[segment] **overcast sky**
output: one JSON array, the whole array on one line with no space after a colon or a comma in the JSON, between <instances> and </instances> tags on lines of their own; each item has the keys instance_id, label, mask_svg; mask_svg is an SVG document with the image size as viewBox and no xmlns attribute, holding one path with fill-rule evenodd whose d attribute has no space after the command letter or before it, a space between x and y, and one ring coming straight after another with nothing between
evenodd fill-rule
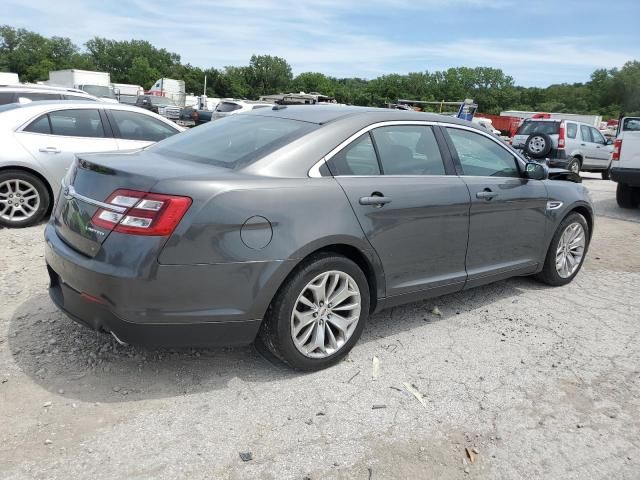
<instances>
[{"instance_id":1,"label":"overcast sky","mask_svg":"<svg viewBox=\"0 0 640 480\"><path fill-rule=\"evenodd\" d=\"M439 70L454 66L491 66L501 68L523 86L545 86L552 83L586 81L595 68L621 67L627 60L640 59L640 0L371 0L359 2L348 0L76 0L0 0L3 5L0 23L29 29L48 36L67 36L80 45L94 36L120 40L143 39L180 55L183 61L202 67L247 64L252 53L276 55L286 58L296 74L307 71L318 71L335 76L372 78L387 73L406 73L412 71Z\"/></svg>"}]
</instances>

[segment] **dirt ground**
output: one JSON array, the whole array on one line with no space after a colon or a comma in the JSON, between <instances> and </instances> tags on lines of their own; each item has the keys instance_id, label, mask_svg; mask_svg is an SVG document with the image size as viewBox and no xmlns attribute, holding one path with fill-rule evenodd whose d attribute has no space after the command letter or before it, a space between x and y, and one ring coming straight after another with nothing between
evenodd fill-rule
<instances>
[{"instance_id":1,"label":"dirt ground","mask_svg":"<svg viewBox=\"0 0 640 480\"><path fill-rule=\"evenodd\" d=\"M593 178L587 180L599 214L587 263L572 285L552 289L525 277L378 313L369 321L362 338L347 358L334 368L311 374L295 373L269 361L252 347L225 350L151 351L119 346L111 338L80 327L57 311L47 296L41 226L22 230L0 230L0 479L407 479L640 479L640 211L618 211L613 198L614 184ZM379 374L373 376L373 357L379 360Z\"/></svg>"}]
</instances>

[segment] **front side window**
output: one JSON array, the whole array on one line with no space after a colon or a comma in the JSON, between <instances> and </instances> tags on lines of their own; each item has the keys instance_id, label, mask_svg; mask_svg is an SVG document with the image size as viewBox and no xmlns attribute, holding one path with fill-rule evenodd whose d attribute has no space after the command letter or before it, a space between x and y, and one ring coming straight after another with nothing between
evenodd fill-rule
<instances>
[{"instance_id":1,"label":"front side window","mask_svg":"<svg viewBox=\"0 0 640 480\"><path fill-rule=\"evenodd\" d=\"M382 169L385 175L445 175L444 165L436 139L431 127L416 125L399 125L397 126L380 127L371 131L379 152Z\"/></svg>"},{"instance_id":2,"label":"front side window","mask_svg":"<svg viewBox=\"0 0 640 480\"><path fill-rule=\"evenodd\" d=\"M331 173L335 176L360 175L358 176L377 175L381 174L375 150L369 133L365 133L331 158L328 163Z\"/></svg>"},{"instance_id":3,"label":"front side window","mask_svg":"<svg viewBox=\"0 0 640 480\"><path fill-rule=\"evenodd\" d=\"M590 127L592 139L594 143L601 144L605 144L606 142L602 134L596 128Z\"/></svg>"},{"instance_id":4,"label":"front side window","mask_svg":"<svg viewBox=\"0 0 640 480\"><path fill-rule=\"evenodd\" d=\"M111 112L120 133L119 138L131 140L148 141L156 142L178 133L178 130L171 127L156 119L144 114L133 112L113 109Z\"/></svg>"},{"instance_id":5,"label":"front side window","mask_svg":"<svg viewBox=\"0 0 640 480\"><path fill-rule=\"evenodd\" d=\"M476 176L519 177L520 174L515 157L507 150L494 141L480 134L457 128L447 127L447 131L458 155L463 171L463 175Z\"/></svg>"},{"instance_id":6,"label":"front side window","mask_svg":"<svg viewBox=\"0 0 640 480\"><path fill-rule=\"evenodd\" d=\"M628 117L623 120L622 129L624 131L640 131L640 118L634 117Z\"/></svg>"},{"instance_id":7,"label":"front side window","mask_svg":"<svg viewBox=\"0 0 640 480\"><path fill-rule=\"evenodd\" d=\"M567 130L567 137L573 139L575 139L577 135L577 124L568 122L567 125L566 132Z\"/></svg>"},{"instance_id":8,"label":"front side window","mask_svg":"<svg viewBox=\"0 0 640 480\"><path fill-rule=\"evenodd\" d=\"M583 141L588 142L593 142L591 134L591 128L585 125L581 125L580 128L581 130L581 134Z\"/></svg>"},{"instance_id":9,"label":"front side window","mask_svg":"<svg viewBox=\"0 0 640 480\"><path fill-rule=\"evenodd\" d=\"M86 137L103 138L105 135L103 126L98 109L71 109L69 110L62 110L50 112L49 117L51 128L51 133L55 135L81 137Z\"/></svg>"}]
</instances>

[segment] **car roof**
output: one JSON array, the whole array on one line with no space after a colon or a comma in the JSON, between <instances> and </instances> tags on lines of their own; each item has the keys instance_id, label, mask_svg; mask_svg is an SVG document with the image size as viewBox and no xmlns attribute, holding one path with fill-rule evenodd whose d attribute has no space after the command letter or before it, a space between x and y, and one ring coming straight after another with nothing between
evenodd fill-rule
<instances>
[{"instance_id":1,"label":"car roof","mask_svg":"<svg viewBox=\"0 0 640 480\"><path fill-rule=\"evenodd\" d=\"M35 91L58 92L58 93L62 92L75 93L89 97L94 97L86 92L82 90L74 88L45 85L35 84L0 84L0 91L24 91L31 90Z\"/></svg>"},{"instance_id":2,"label":"car roof","mask_svg":"<svg viewBox=\"0 0 640 480\"><path fill-rule=\"evenodd\" d=\"M421 121L444 122L469 126L474 126L471 122L454 117L431 113L381 108L351 106L331 104L319 104L315 105L275 106L271 109L264 109L254 110L242 114L276 117L319 124L326 124L347 117L356 117L360 116L370 118L375 117L375 121Z\"/></svg>"}]
</instances>

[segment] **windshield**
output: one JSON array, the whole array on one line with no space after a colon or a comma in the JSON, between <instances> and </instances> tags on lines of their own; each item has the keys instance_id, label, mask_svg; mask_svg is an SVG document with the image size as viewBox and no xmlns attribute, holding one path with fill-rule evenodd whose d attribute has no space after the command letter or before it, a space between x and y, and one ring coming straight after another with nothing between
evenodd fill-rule
<instances>
[{"instance_id":1,"label":"windshield","mask_svg":"<svg viewBox=\"0 0 640 480\"><path fill-rule=\"evenodd\" d=\"M519 135L529 135L535 133L544 133L549 135L558 134L560 122L554 121L525 121L520 127L517 133Z\"/></svg>"},{"instance_id":2,"label":"windshield","mask_svg":"<svg viewBox=\"0 0 640 480\"><path fill-rule=\"evenodd\" d=\"M88 93L97 97L104 98L111 98L115 99L116 97L113 91L110 87L105 86L93 85L82 85L82 90Z\"/></svg>"},{"instance_id":3,"label":"windshield","mask_svg":"<svg viewBox=\"0 0 640 480\"><path fill-rule=\"evenodd\" d=\"M319 125L288 119L250 115L233 115L193 129L160 142L150 148L150 150L176 158L235 169L240 168L254 162L317 128Z\"/></svg>"}]
</instances>

